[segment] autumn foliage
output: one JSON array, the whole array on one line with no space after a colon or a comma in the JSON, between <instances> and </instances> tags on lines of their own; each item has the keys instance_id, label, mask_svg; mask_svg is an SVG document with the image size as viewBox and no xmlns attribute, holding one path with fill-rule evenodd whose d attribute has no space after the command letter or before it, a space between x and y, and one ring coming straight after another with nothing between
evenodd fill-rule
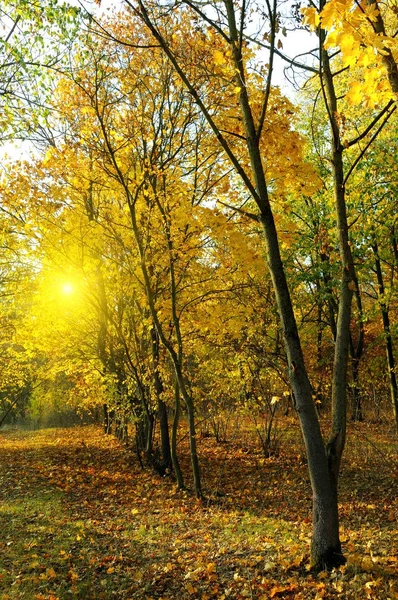
<instances>
[{"instance_id":1,"label":"autumn foliage","mask_svg":"<svg viewBox=\"0 0 398 600\"><path fill-rule=\"evenodd\" d=\"M244 2L214 1L205 10L200 2L126 1L108 11L99 3L93 13L48 1L39 6L6 0L0 11L3 26L0 74L1 134L5 154L0 177L0 320L0 427L4 426L4 460L20 478L12 511L20 518L19 486L32 490L32 520L43 533L39 547L56 534L46 522L52 510L69 531L57 539L56 551L32 551L30 536L4 569L5 585L39 587L35 597L134 597L263 598L394 597L395 589L387 580L397 561L386 540L396 535L396 507L387 490L393 485L398 425L398 392L396 368L398 235L396 212L396 98L398 84L395 7L372 0L356 3L337 0L284 10L276 3L266 3L265 12ZM289 58L284 47L296 28L317 41L311 59ZM286 62L291 76L302 84L299 93L273 84L278 59ZM9 434L7 427L93 426L59 433ZM386 510L384 517L371 516L378 501ZM72 507L66 518L59 509L63 500ZM381 537L376 551L371 540L377 527ZM372 456L360 461L360 442ZM19 157L9 145L22 142ZM314 514L310 531L310 486ZM39 480L29 483L29 472L35 472ZM101 534L110 548L104 555Z\"/></svg>"}]
</instances>

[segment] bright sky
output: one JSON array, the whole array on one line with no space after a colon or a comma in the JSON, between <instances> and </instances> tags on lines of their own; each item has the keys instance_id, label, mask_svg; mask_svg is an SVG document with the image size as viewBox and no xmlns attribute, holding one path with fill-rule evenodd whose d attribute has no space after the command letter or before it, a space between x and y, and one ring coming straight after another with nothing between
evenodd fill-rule
<instances>
[{"instance_id":1,"label":"bright sky","mask_svg":"<svg viewBox=\"0 0 398 600\"><path fill-rule=\"evenodd\" d=\"M302 30L288 32L287 37L282 38L283 47L280 51L292 59L297 58L297 62L312 65L311 57L307 56L300 56L316 48L318 42L316 35ZM287 72L287 76L291 81L287 80L284 71L287 63L276 55L275 66L273 76L273 81L274 85L279 85L282 89L289 97L293 97L295 92L295 86L303 84L303 78L298 76L299 70L294 68L294 73L291 68Z\"/></svg>"}]
</instances>

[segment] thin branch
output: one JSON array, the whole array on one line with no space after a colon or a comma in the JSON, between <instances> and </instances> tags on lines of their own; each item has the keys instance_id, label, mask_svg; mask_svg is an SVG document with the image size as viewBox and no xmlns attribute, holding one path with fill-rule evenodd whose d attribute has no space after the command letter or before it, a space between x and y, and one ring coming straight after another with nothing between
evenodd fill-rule
<instances>
[{"instance_id":1,"label":"thin branch","mask_svg":"<svg viewBox=\"0 0 398 600\"><path fill-rule=\"evenodd\" d=\"M319 69L310 66L303 63L297 62L294 58L290 58L284 54L278 49L275 47L273 52L277 55L283 60L291 65L304 70L317 74L319 74ZM262 48L266 49L270 51L271 50L271 46L249 36L248 35L247 40L255 43ZM306 54L310 54L314 51L310 51Z\"/></svg>"},{"instance_id":2,"label":"thin branch","mask_svg":"<svg viewBox=\"0 0 398 600\"><path fill-rule=\"evenodd\" d=\"M229 209L237 212L257 222L258 224L259 220L259 215L254 214L246 211L241 208L232 206L220 200L217 200L218 203Z\"/></svg>"},{"instance_id":3,"label":"thin branch","mask_svg":"<svg viewBox=\"0 0 398 600\"><path fill-rule=\"evenodd\" d=\"M373 135L364 148L359 154L350 168L344 180L343 185L346 185L347 181L357 165L373 142L382 130L392 114L394 113L397 107L395 105L390 112L385 118L380 126Z\"/></svg>"},{"instance_id":4,"label":"thin branch","mask_svg":"<svg viewBox=\"0 0 398 600\"><path fill-rule=\"evenodd\" d=\"M394 102L395 101L391 100L389 102L383 109L374 119L369 125L362 133L352 140L351 141L344 144L346 148L348 148L356 144L366 136L373 128L376 124L394 103Z\"/></svg>"},{"instance_id":5,"label":"thin branch","mask_svg":"<svg viewBox=\"0 0 398 600\"><path fill-rule=\"evenodd\" d=\"M230 43L230 39L222 29L221 27L220 27L202 11L195 5L189 0L183 0L183 2L187 5L195 12L206 22L213 28L226 40L229 45Z\"/></svg>"},{"instance_id":6,"label":"thin branch","mask_svg":"<svg viewBox=\"0 0 398 600\"><path fill-rule=\"evenodd\" d=\"M271 23L271 35L269 57L269 67L268 71L266 89L265 91L262 109L256 133L256 138L257 142L259 141L263 127L264 123L269 100L271 89L271 85L275 50L276 16L276 0L274 0L273 8L271 10L271 7L268 0L267 0L267 4L269 12L269 16Z\"/></svg>"},{"instance_id":7,"label":"thin branch","mask_svg":"<svg viewBox=\"0 0 398 600\"><path fill-rule=\"evenodd\" d=\"M20 19L21 19L21 15L18 15L15 20L11 29L7 35L4 41L6 43L9 41L15 30Z\"/></svg>"}]
</instances>

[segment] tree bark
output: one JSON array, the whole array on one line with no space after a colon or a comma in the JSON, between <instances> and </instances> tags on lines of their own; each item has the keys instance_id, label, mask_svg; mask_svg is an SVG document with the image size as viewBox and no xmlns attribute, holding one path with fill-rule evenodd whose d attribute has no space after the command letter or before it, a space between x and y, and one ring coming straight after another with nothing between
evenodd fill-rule
<instances>
[{"instance_id":1,"label":"tree bark","mask_svg":"<svg viewBox=\"0 0 398 600\"><path fill-rule=\"evenodd\" d=\"M392 51L388 45L385 45L381 57L387 71L387 75L393 92L397 95L398 93L398 67ZM377 7L376 20L371 22L374 32L384 37L386 36L385 25L380 10L378 0L367 0L367 4L372 7Z\"/></svg>"},{"instance_id":2,"label":"tree bark","mask_svg":"<svg viewBox=\"0 0 398 600\"><path fill-rule=\"evenodd\" d=\"M319 30L319 38L322 73L321 81L325 106L329 119L332 141L332 156L333 178L335 205L341 264L341 279L338 308L332 381L332 419L330 436L327 445L328 465L333 497L333 502L337 505L338 500L337 489L341 460L345 444L346 434L347 388L347 372L350 338L351 307L354 290L359 290L351 251L348 230L347 210L345 199L345 187L343 157L344 148L341 142L338 120L337 100L328 52L324 49L325 31ZM339 560L341 553L337 545L335 551ZM337 517L333 517L332 521L338 522ZM341 563L345 562L341 556Z\"/></svg>"},{"instance_id":3,"label":"tree bark","mask_svg":"<svg viewBox=\"0 0 398 600\"><path fill-rule=\"evenodd\" d=\"M396 365L393 346L393 342L391 332L388 306L384 299L385 289L383 275L377 241L374 235L371 246L375 259L376 274L378 283L380 300L379 303L382 316L384 334L385 340L390 391L393 413L396 430L398 434L398 389L396 373Z\"/></svg>"},{"instance_id":4,"label":"tree bark","mask_svg":"<svg viewBox=\"0 0 398 600\"><path fill-rule=\"evenodd\" d=\"M154 375L154 385L157 398L161 447L162 463L163 470L171 469L172 465L168 419L167 407L161 397L163 390L163 385L159 371L159 339L155 327L152 327L151 331L152 351Z\"/></svg>"},{"instance_id":5,"label":"tree bark","mask_svg":"<svg viewBox=\"0 0 398 600\"><path fill-rule=\"evenodd\" d=\"M353 421L362 422L363 420L362 397L361 391L359 383L359 359L355 356L352 360L351 370L352 372L352 413L351 418Z\"/></svg>"},{"instance_id":6,"label":"tree bark","mask_svg":"<svg viewBox=\"0 0 398 600\"><path fill-rule=\"evenodd\" d=\"M177 449L177 437L179 421L180 413L180 393L177 379L175 382L175 399L174 414L172 428L171 455L175 475L178 489L185 489L183 474L179 463Z\"/></svg>"}]
</instances>

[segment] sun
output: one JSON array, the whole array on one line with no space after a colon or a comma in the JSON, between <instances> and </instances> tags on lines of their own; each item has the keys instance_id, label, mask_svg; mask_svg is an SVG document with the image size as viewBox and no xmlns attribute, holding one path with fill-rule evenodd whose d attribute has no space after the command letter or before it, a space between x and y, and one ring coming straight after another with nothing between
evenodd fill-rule
<instances>
[{"instance_id":1,"label":"sun","mask_svg":"<svg viewBox=\"0 0 398 600\"><path fill-rule=\"evenodd\" d=\"M67 282L62 284L61 289L64 295L70 295L74 292L74 288L73 286L70 282Z\"/></svg>"}]
</instances>

